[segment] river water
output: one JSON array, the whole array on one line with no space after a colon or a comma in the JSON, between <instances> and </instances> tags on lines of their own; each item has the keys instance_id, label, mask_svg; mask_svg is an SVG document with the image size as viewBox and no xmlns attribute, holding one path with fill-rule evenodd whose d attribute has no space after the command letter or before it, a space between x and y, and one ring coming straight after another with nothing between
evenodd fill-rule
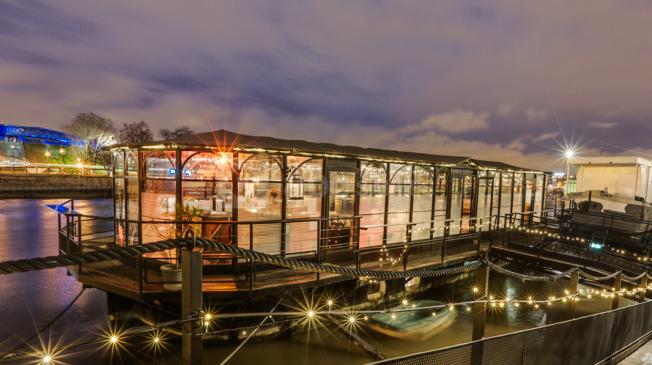
<instances>
[{"instance_id":1,"label":"river water","mask_svg":"<svg viewBox=\"0 0 652 365\"><path fill-rule=\"evenodd\" d=\"M83 289L63 268L0 276L0 355L29 339L63 310ZM349 341L346 336L327 326L319 329L293 336L262 342L248 343L235 354L229 363L244 364L361 364L374 360ZM45 204L57 204L62 200L0 200L0 261L44 256L57 254L57 217L55 212L45 208ZM37 349L43 346L38 343L59 343L58 349L81 337L86 337L108 327L106 294L96 289L87 289L68 311L38 338L29 342ZM471 340L472 317L462 310L448 329L424 341L410 341L394 339L361 328L359 334L388 358L443 347ZM142 339L129 339L127 348L115 356L97 346L90 346L65 352L64 362L72 364L122 363L135 364L175 364L180 362L178 345L170 344L164 354L153 355L143 348ZM560 316L561 310L542 308L537 310L510 306L506 309L488 313L485 335L490 336L550 323ZM494 276L491 281L491 291L497 295L521 299L539 292L538 298L561 294L565 283L547 284L540 283L526 284L508 277ZM424 299L433 299L447 302L470 299L469 283L436 288L420 296ZM211 345L204 348L205 364L221 363L238 345ZM76 209L84 213L103 215L112 210L111 200L76 201ZM609 310L610 300L593 299L579 302L576 310L579 315Z\"/></svg>"}]
</instances>

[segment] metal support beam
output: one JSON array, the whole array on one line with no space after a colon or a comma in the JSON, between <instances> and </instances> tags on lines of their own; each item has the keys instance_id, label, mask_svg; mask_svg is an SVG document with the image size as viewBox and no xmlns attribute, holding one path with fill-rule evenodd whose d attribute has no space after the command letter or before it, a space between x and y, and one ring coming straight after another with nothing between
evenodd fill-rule
<instances>
[{"instance_id":1,"label":"metal support beam","mask_svg":"<svg viewBox=\"0 0 652 365\"><path fill-rule=\"evenodd\" d=\"M202 308L202 255L201 251L196 250L182 249L182 318L185 319L201 312ZM185 365L202 365L203 344L200 321L191 321L183 324L182 343L182 363Z\"/></svg>"},{"instance_id":2,"label":"metal support beam","mask_svg":"<svg viewBox=\"0 0 652 365\"><path fill-rule=\"evenodd\" d=\"M484 336L485 332L486 310L486 301L474 303L472 310L473 320L472 341L481 340ZM486 298L488 297L489 276L489 265L484 265L476 271L476 281L474 293L475 299ZM482 364L483 350L483 342L477 342L472 345L471 354L471 365L478 365Z\"/></svg>"}]
</instances>

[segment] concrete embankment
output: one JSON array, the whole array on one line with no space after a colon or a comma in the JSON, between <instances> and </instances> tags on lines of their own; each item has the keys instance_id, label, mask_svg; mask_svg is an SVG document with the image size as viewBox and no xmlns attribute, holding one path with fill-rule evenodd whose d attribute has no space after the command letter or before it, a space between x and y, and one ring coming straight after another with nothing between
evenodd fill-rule
<instances>
[{"instance_id":1,"label":"concrete embankment","mask_svg":"<svg viewBox=\"0 0 652 365\"><path fill-rule=\"evenodd\" d=\"M0 199L28 199L33 198L37 199L48 198L110 198L112 195L112 182L111 177L107 176L54 175L34 174L26 174L22 175L0 175Z\"/></svg>"}]
</instances>

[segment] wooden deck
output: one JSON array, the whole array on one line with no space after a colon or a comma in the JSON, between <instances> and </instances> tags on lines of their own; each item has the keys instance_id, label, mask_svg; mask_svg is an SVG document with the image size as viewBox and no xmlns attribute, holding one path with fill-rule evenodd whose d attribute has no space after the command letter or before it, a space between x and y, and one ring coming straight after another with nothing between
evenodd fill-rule
<instances>
[{"instance_id":1,"label":"wooden deck","mask_svg":"<svg viewBox=\"0 0 652 365\"><path fill-rule=\"evenodd\" d=\"M85 265L79 270L79 266L69 267L69 271L84 285L94 287L129 298L140 299L147 297L173 296L178 295L178 291L164 291L160 270L156 268L140 268L135 263L124 263L116 260L102 263ZM205 274L210 269L205 267L203 290L205 294L245 294L251 290L260 293L268 293L306 286L319 285L326 285L352 279L336 274L325 274L305 273L295 270L280 268L257 270L251 288L248 274L244 272L236 274ZM459 264L477 257L477 247L470 244L452 246L444 261L441 260L441 252L426 252L409 255L407 269L434 268ZM391 265L387 262L373 261L364 263L360 266L365 269L391 271L404 271L402 262ZM139 269L144 274L146 270L146 280L140 280ZM480 249L486 249L490 245L486 242L480 244ZM248 267L245 263L241 263L244 270Z\"/></svg>"}]
</instances>

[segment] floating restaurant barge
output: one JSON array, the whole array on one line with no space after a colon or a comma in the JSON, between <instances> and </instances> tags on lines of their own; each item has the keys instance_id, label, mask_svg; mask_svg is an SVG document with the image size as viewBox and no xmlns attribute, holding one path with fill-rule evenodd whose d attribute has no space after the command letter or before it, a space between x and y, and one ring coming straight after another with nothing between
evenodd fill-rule
<instances>
[{"instance_id":1,"label":"floating restaurant barge","mask_svg":"<svg viewBox=\"0 0 652 365\"><path fill-rule=\"evenodd\" d=\"M74 208L61 215L61 252L85 252L117 245L126 246L162 241L179 235L202 237L280 257L358 268L396 271L459 265L476 258L487 236L505 224L514 225L540 218L542 212L548 174L500 163L453 156L443 156L244 135L221 130L184 137L171 141L113 147L114 217L107 219L76 214ZM203 289L205 297L226 298L283 293L308 287L337 285L350 291L361 287L359 281L333 274L304 273L205 250L203 254ZM81 282L135 300L179 300L178 252L172 250L71 269ZM392 291L395 284L371 281L364 290L362 299L379 300ZM401 282L400 289L405 290L407 283ZM412 279L408 285L420 284Z\"/></svg>"}]
</instances>

